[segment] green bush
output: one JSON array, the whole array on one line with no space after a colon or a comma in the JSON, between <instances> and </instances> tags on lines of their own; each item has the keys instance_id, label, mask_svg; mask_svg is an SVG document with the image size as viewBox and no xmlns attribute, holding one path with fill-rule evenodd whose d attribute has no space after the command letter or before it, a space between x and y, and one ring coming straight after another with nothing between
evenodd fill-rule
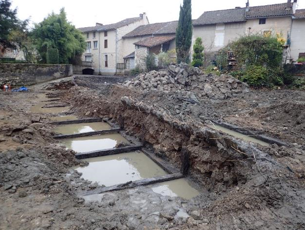
<instances>
[{"instance_id":1,"label":"green bush","mask_svg":"<svg viewBox=\"0 0 305 230\"><path fill-rule=\"evenodd\" d=\"M136 76L140 74L142 72L140 68L137 66L137 67L131 70L130 72L130 76Z\"/></svg>"},{"instance_id":2,"label":"green bush","mask_svg":"<svg viewBox=\"0 0 305 230\"><path fill-rule=\"evenodd\" d=\"M296 61L299 63L304 63L305 61L305 57L301 57Z\"/></svg>"},{"instance_id":3,"label":"green bush","mask_svg":"<svg viewBox=\"0 0 305 230\"><path fill-rule=\"evenodd\" d=\"M305 78L303 77L299 77L301 78L296 78L292 84L292 87L295 88L303 90L305 90Z\"/></svg>"},{"instance_id":4,"label":"green bush","mask_svg":"<svg viewBox=\"0 0 305 230\"><path fill-rule=\"evenodd\" d=\"M247 68L245 72L241 76L242 72L238 73L240 77L239 78L240 80L245 82L249 84L251 86L259 88L260 87L267 87L280 86L284 84L284 72L282 69L278 68L275 69L267 68L263 66L258 66L252 65Z\"/></svg>"},{"instance_id":5,"label":"green bush","mask_svg":"<svg viewBox=\"0 0 305 230\"><path fill-rule=\"evenodd\" d=\"M146 69L148 71L156 70L157 69L155 56L154 54L150 54L148 55L147 55L145 59Z\"/></svg>"},{"instance_id":6,"label":"green bush","mask_svg":"<svg viewBox=\"0 0 305 230\"><path fill-rule=\"evenodd\" d=\"M194 50L193 57L192 66L197 67L201 67L203 64L204 56L203 52L204 48L202 44L202 40L201 38L197 38L193 47L193 52Z\"/></svg>"}]
</instances>

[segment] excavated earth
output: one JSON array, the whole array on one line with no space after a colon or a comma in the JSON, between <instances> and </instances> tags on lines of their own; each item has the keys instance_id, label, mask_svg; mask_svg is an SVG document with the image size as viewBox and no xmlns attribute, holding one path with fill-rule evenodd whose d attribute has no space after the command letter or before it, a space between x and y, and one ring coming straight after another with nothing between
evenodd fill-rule
<instances>
[{"instance_id":1,"label":"excavated earth","mask_svg":"<svg viewBox=\"0 0 305 230\"><path fill-rule=\"evenodd\" d=\"M82 179L77 172L69 171L71 167L85 164L76 160L73 151L68 151L52 138L54 126L48 124L52 115L48 114L32 114L29 109L41 101L41 93L37 90L30 93L0 94L0 194L0 229L305 229L305 195L304 106L305 92L284 90L253 90L227 75L220 77L205 75L197 69L188 69L184 66L173 66L168 70L144 74L123 84L117 85L101 84L97 87L89 78L79 81L61 84L51 84L46 88L56 97L61 97L61 103L70 103L71 112L81 117L107 117L125 129L127 134L137 137L149 148L153 148L156 154L179 168L189 168L188 179L197 185L201 195L191 200L160 196L147 187L138 187L134 189L108 193L94 197L100 202L90 203L80 196L81 192L93 190L98 186ZM210 128L213 121L230 123L259 134L263 134L286 142L286 147L273 144L268 147L248 143ZM195 89L197 84L200 90Z\"/></svg>"}]
</instances>

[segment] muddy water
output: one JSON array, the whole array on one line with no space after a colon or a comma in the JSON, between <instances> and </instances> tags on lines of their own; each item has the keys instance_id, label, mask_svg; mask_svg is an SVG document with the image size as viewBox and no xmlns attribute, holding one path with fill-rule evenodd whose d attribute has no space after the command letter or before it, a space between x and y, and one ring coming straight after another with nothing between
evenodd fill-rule
<instances>
[{"instance_id":1,"label":"muddy water","mask_svg":"<svg viewBox=\"0 0 305 230\"><path fill-rule=\"evenodd\" d=\"M66 147L66 148L74 150L76 152L81 153L93 151L109 149L114 148L117 144L122 143L128 143L128 142L122 135L118 134L108 134L106 135L102 135L87 137L78 138L68 139L63 140L62 142Z\"/></svg>"},{"instance_id":2,"label":"muddy water","mask_svg":"<svg viewBox=\"0 0 305 230\"><path fill-rule=\"evenodd\" d=\"M57 126L54 131L54 132L59 133L64 135L75 134L90 132L97 131L105 130L109 130L111 129L110 125L104 122L97 122L95 123L87 123L77 124L65 125Z\"/></svg>"},{"instance_id":3,"label":"muddy water","mask_svg":"<svg viewBox=\"0 0 305 230\"><path fill-rule=\"evenodd\" d=\"M57 122L63 121L78 120L78 117L73 115L70 115L68 116L65 115L63 116L52 117L51 120Z\"/></svg>"},{"instance_id":4,"label":"muddy water","mask_svg":"<svg viewBox=\"0 0 305 230\"><path fill-rule=\"evenodd\" d=\"M32 113L52 113L50 114L61 113L67 112L69 111L69 107L65 107L51 108L41 108L47 103L38 103L38 104L32 107L31 110Z\"/></svg>"},{"instance_id":5,"label":"muddy water","mask_svg":"<svg viewBox=\"0 0 305 230\"><path fill-rule=\"evenodd\" d=\"M225 133L235 137L243 140L249 142L251 142L259 144L263 146L269 146L271 145L265 142L251 137L237 132L231 130L217 125L209 125L207 126L215 130L221 131Z\"/></svg>"},{"instance_id":6,"label":"muddy water","mask_svg":"<svg viewBox=\"0 0 305 230\"><path fill-rule=\"evenodd\" d=\"M117 155L94 158L86 160L90 164L86 167L82 167L75 169L82 174L82 178L95 182L99 183L101 185L110 186L146 178L150 178L167 175L167 173L162 169L143 153L139 151L135 152L127 153Z\"/></svg>"},{"instance_id":7,"label":"muddy water","mask_svg":"<svg viewBox=\"0 0 305 230\"><path fill-rule=\"evenodd\" d=\"M180 197L186 199L191 199L199 195L200 195L199 191L192 187L186 179L178 179L180 180L176 180L162 183L152 186L152 189L154 192L164 196L175 197Z\"/></svg>"}]
</instances>

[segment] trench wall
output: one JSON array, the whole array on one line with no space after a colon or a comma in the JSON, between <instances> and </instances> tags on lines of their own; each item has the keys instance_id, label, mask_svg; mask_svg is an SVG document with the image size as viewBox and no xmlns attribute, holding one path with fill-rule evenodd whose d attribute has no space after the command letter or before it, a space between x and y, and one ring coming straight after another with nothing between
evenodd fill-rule
<instances>
[{"instance_id":1,"label":"trench wall","mask_svg":"<svg viewBox=\"0 0 305 230\"><path fill-rule=\"evenodd\" d=\"M45 82L66 77L73 75L73 70L72 65L60 65L62 64L55 65L51 65L29 64L19 63L14 64L8 63L0 63L0 86L9 83L14 87L19 86L24 86L36 84Z\"/></svg>"}]
</instances>

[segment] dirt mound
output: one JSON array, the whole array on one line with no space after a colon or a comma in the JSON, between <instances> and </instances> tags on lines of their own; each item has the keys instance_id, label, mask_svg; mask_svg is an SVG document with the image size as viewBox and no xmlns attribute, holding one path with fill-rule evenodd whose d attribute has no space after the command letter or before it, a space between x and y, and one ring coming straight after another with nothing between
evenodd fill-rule
<instances>
[{"instance_id":1,"label":"dirt mound","mask_svg":"<svg viewBox=\"0 0 305 230\"><path fill-rule=\"evenodd\" d=\"M233 97L237 94L245 93L249 91L247 84L241 82L233 77L229 75L224 74L220 76L209 74L205 74L198 68L190 67L187 65L179 64L181 65L171 65L167 70L157 71L153 71L146 73L141 74L134 79L125 83L124 86L140 89L146 91L156 90L160 91L169 92L180 92L183 96L191 92L195 94L199 98L222 99Z\"/></svg>"}]
</instances>

